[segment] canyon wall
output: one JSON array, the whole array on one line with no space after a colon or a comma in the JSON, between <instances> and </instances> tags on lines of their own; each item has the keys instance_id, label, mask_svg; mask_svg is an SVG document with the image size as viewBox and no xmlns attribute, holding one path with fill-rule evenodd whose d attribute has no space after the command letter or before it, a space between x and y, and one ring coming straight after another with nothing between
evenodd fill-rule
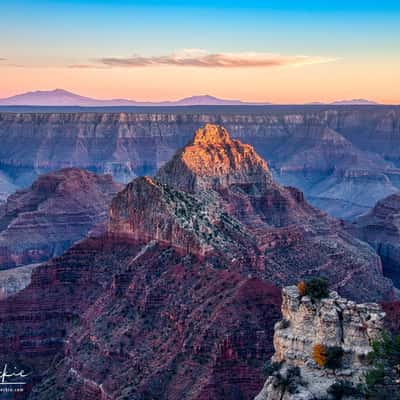
<instances>
[{"instance_id":1,"label":"canyon wall","mask_svg":"<svg viewBox=\"0 0 400 400\"><path fill-rule=\"evenodd\" d=\"M253 145L264 158L268 159L275 178L283 184L299 187L312 203L336 216L350 218L366 211L380 199L397 191L400 184L400 111L398 107L342 107L331 108L309 107L245 107L206 109L189 108L180 110L111 113L107 112L45 113L0 113L0 191L3 197L15 188L29 185L38 174L65 167L76 166L100 173L111 173L118 181L129 182L135 175L152 174L189 140L193 131L207 123L216 123L224 125L234 137Z\"/></svg>"},{"instance_id":2,"label":"canyon wall","mask_svg":"<svg viewBox=\"0 0 400 400\"><path fill-rule=\"evenodd\" d=\"M366 214L356 219L348 228L351 234L370 244L374 248L381 258L383 266L384 274L391 279L398 288L400 288L400 193L389 196L378 202L372 210Z\"/></svg>"}]
</instances>

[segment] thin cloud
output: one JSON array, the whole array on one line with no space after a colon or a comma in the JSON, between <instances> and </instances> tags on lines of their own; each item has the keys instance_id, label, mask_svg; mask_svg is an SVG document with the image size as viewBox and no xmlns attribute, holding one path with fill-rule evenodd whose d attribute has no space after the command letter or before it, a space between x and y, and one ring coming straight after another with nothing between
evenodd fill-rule
<instances>
[{"instance_id":1,"label":"thin cloud","mask_svg":"<svg viewBox=\"0 0 400 400\"><path fill-rule=\"evenodd\" d=\"M268 67L291 66L300 66L332 62L337 59L318 56L308 56L304 55L290 56L284 56L275 54L255 52L237 53L209 53L200 49L189 49L182 52L161 56L145 56L135 55L131 57L123 58L109 57L96 60L103 65L110 67L136 67L159 66L201 67L202 68L236 68L259 67L267 68Z\"/></svg>"},{"instance_id":2,"label":"thin cloud","mask_svg":"<svg viewBox=\"0 0 400 400\"><path fill-rule=\"evenodd\" d=\"M12 63L9 63L7 58L1 58L0 56L1 67L12 67L21 68L25 68L25 65Z\"/></svg>"},{"instance_id":3,"label":"thin cloud","mask_svg":"<svg viewBox=\"0 0 400 400\"><path fill-rule=\"evenodd\" d=\"M107 69L111 68L111 67L104 65L86 64L71 64L73 65L68 65L68 68L75 69Z\"/></svg>"}]
</instances>

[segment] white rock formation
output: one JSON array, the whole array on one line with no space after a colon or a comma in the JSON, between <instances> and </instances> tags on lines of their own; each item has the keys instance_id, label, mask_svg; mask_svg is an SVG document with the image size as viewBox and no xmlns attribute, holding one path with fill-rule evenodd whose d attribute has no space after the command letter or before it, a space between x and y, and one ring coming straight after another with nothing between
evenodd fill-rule
<instances>
[{"instance_id":1,"label":"white rock formation","mask_svg":"<svg viewBox=\"0 0 400 400\"><path fill-rule=\"evenodd\" d=\"M314 302L307 296L300 296L297 286L291 286L283 289L282 320L276 324L274 338L275 353L272 359L273 363L280 363L278 370L268 378L263 389L255 400L303 400L330 399L328 392L329 387L335 382L345 381L356 385L363 382L365 373L368 369L368 355L372 349L371 342L382 334L384 314L378 304L372 303L358 304L340 297L336 292L331 292L328 298ZM340 368L333 370L317 366L312 357L313 349L316 344L321 344L326 348L336 346L343 348L343 355ZM284 380L297 369L299 376L292 378L291 390L278 382Z\"/></svg>"}]
</instances>

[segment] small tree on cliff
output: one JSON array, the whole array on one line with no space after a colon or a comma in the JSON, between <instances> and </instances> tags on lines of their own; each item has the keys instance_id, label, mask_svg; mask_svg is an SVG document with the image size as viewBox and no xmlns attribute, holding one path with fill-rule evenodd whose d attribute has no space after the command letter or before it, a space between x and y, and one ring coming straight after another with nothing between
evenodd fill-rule
<instances>
[{"instance_id":1,"label":"small tree on cliff","mask_svg":"<svg viewBox=\"0 0 400 400\"><path fill-rule=\"evenodd\" d=\"M310 297L314 301L316 301L329 296L329 284L327 279L323 277L314 277L307 281L300 281L297 286L300 296L304 296L306 295Z\"/></svg>"},{"instance_id":2,"label":"small tree on cliff","mask_svg":"<svg viewBox=\"0 0 400 400\"><path fill-rule=\"evenodd\" d=\"M339 346L331 346L326 348L326 362L325 367L329 369L335 370L340 368L342 365L342 360L344 353L343 349Z\"/></svg>"}]
</instances>

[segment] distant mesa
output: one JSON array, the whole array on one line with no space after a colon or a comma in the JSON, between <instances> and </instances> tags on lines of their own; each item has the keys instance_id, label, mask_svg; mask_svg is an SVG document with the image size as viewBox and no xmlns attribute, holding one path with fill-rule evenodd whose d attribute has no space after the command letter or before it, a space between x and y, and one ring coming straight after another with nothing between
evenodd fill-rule
<instances>
[{"instance_id":1,"label":"distant mesa","mask_svg":"<svg viewBox=\"0 0 400 400\"><path fill-rule=\"evenodd\" d=\"M377 102L365 99L354 99L350 100L343 100L337 101L330 103L333 105L376 105L380 104L378 103Z\"/></svg>"},{"instance_id":2,"label":"distant mesa","mask_svg":"<svg viewBox=\"0 0 400 400\"><path fill-rule=\"evenodd\" d=\"M306 103L306 105L314 105L318 106L327 105L379 105L380 103L366 99L351 99L349 100L339 100L328 103L315 101L315 102Z\"/></svg>"}]
</instances>

